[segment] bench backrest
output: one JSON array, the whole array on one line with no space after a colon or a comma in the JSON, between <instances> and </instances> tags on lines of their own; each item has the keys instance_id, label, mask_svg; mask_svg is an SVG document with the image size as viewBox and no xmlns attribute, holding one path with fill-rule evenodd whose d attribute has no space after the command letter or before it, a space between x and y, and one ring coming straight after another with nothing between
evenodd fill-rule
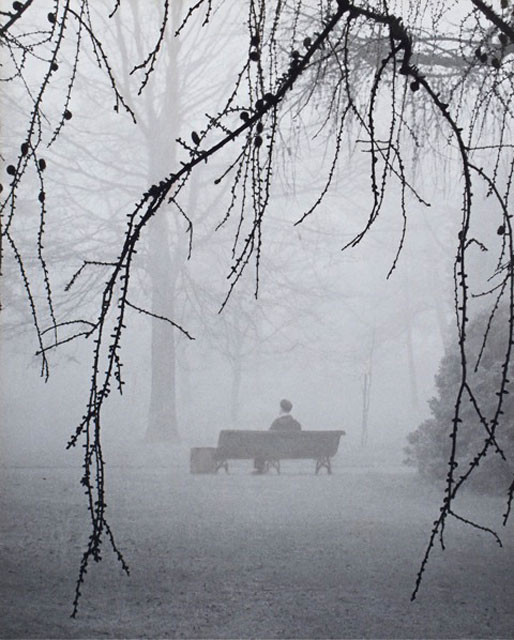
<instances>
[{"instance_id":1,"label":"bench backrest","mask_svg":"<svg viewBox=\"0 0 514 640\"><path fill-rule=\"evenodd\" d=\"M219 435L216 457L224 459L249 459L257 457L262 457L266 459L292 459L309 458L316 459L334 456L337 451L340 438L346 432L339 430L284 432L255 430L222 430Z\"/></svg>"}]
</instances>

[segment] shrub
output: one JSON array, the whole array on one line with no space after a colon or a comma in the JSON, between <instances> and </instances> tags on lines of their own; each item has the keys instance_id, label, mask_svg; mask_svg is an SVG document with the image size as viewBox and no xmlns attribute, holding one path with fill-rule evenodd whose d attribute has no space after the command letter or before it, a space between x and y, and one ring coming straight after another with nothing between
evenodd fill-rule
<instances>
[{"instance_id":1,"label":"shrub","mask_svg":"<svg viewBox=\"0 0 514 640\"><path fill-rule=\"evenodd\" d=\"M457 394L461 380L461 356L453 343L446 351L442 359L435 379L437 394L429 402L431 416L407 436L408 446L404 449L407 455L406 464L416 467L422 476L433 481L445 480L448 472L451 449L451 434ZM481 414L485 419L489 428L496 412L504 362L509 339L509 319L507 309L498 308L489 326L489 314L484 312L477 315L470 323L468 329L467 354L468 380ZM503 399L501 420L496 428L495 441L507 459L502 457L493 443L469 477L469 484L476 490L489 493L505 493L512 481L514 473L514 400L509 393ZM483 448L488 438L488 434L469 395L465 394L462 403L456 445L457 478L468 470L472 461Z\"/></svg>"}]
</instances>

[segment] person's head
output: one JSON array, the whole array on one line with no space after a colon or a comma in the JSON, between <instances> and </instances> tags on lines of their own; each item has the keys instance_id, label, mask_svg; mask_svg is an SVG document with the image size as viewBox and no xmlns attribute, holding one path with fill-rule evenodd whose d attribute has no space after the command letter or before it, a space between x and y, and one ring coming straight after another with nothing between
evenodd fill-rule
<instances>
[{"instance_id":1,"label":"person's head","mask_svg":"<svg viewBox=\"0 0 514 640\"><path fill-rule=\"evenodd\" d=\"M280 408L283 413L290 413L290 412L292 408L292 403L288 400L283 398L280 402Z\"/></svg>"}]
</instances>

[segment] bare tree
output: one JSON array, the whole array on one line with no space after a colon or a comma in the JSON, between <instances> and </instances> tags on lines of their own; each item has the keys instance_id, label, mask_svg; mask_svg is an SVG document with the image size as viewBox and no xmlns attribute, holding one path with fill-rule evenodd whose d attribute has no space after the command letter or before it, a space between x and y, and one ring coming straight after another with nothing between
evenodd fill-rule
<instances>
[{"instance_id":1,"label":"bare tree","mask_svg":"<svg viewBox=\"0 0 514 640\"><path fill-rule=\"evenodd\" d=\"M243 63L223 106L207 115L204 125L179 139L157 178L131 207L115 259L109 262L87 259L79 272L100 266L109 272L98 292L97 317L62 321L56 316L44 249L47 186L43 148L63 135L72 114L69 108L83 49L88 46L111 86L115 110L136 118L117 81L112 61L120 52L107 50L103 39L106 33L88 0L54 0L46 16L32 0L26 0L1 13L0 39L7 62L3 79L24 89L27 116L25 134L7 160L8 185L2 196L2 255L9 254L16 263L33 318L44 374L48 375L48 350L82 335L92 341L92 382L84 416L69 443L73 447L82 439L85 452L83 482L87 494L92 530L82 561L74 605L74 615L89 560L99 560L101 543L106 536L126 569L106 519L103 453L101 442L103 408L113 387L122 390L121 339L133 308L131 282L141 240L153 219L172 213L188 221L187 251L193 248L193 225L182 202L190 177L215 157L225 165L215 182L228 184L229 199L219 226L234 225L232 261L223 308L249 266L254 267L256 296L259 290L265 219L275 186L277 153L285 144L300 150L313 129L296 124L309 121L325 134L331 156L320 195L298 215L297 225L319 210L336 177L344 146L357 147L369 156L369 213L361 228L343 248L347 250L359 245L383 213L387 191L396 183L402 227L390 273L397 269L407 237L410 201L426 204L421 177L425 155L444 167L456 167L462 190L460 230L455 242L454 283L456 338L459 347L461 374L455 401L446 487L441 511L434 524L412 596L416 596L432 547L451 516L498 536L454 511L454 497L488 452L502 456L495 434L506 425L501 421L505 396L509 392L514 323L513 237L510 209L514 166L510 125L514 92L511 55L514 49L513 9L510 0L489 4L480 0L457 3L348 0L282 0L278 2L247 0L247 38L239 54ZM503 299L509 310L501 380L497 390L494 413L487 415L482 411L468 373L467 329L477 298L489 305L491 320ZM41 311L25 268L25 261L12 230L19 212L17 199L24 189L36 190L39 209L37 257L46 294L45 315L50 331L41 325ZM472 402L484 428L484 443L467 469L457 471L456 456L463 402ZM164 50L170 24L171 2L163 0L160 23L145 59L131 62L144 90ZM190 5L175 35L181 37L195 16L201 16L206 29L227 6L212 0L200 0ZM476 200L481 193L489 196L497 230L486 248L476 220ZM497 254L487 291L472 269L473 255L487 248ZM59 87L55 81L61 58L68 58L66 81ZM507 490L506 522L514 496L514 481ZM121 15L128 8L115 0L110 16ZM161 322L178 327L173 317L161 316ZM295 125L292 140L287 133L291 123Z\"/></svg>"}]
</instances>

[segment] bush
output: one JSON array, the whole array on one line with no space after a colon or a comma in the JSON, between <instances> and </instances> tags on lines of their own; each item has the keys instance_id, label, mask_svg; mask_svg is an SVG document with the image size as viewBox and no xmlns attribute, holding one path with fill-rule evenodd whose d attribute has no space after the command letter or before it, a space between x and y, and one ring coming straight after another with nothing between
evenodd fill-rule
<instances>
[{"instance_id":1,"label":"bush","mask_svg":"<svg viewBox=\"0 0 514 640\"><path fill-rule=\"evenodd\" d=\"M448 472L451 449L451 435L456 400L461 378L461 363L460 354L453 345L446 350L435 379L437 395L428 402L432 416L406 437L409 445L404 449L407 456L406 463L417 468L422 477L435 481L445 480ZM504 361L509 339L508 331L509 323L507 310L501 307L496 313L488 331L489 313L478 314L469 324L467 336L467 354L468 380L482 415L486 420L489 427L496 411ZM505 455L506 461L502 458L494 445L490 446L485 457L470 475L469 483L475 490L491 493L505 493L512 481L514 473L514 400L511 394L504 396L501 419L495 433L496 442ZM465 394L462 401L459 426L456 443L457 479L468 470L470 464L483 447L488 437L487 431L471 401L469 395Z\"/></svg>"}]
</instances>

